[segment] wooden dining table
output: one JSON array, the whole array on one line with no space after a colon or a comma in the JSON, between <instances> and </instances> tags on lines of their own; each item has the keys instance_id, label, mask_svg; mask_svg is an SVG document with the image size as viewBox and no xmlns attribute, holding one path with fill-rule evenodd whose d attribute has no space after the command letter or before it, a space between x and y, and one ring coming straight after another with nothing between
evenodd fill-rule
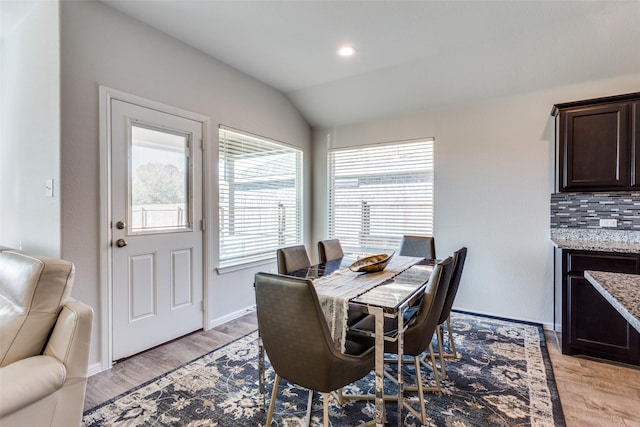
<instances>
[{"instance_id":1,"label":"wooden dining table","mask_svg":"<svg viewBox=\"0 0 640 427\"><path fill-rule=\"evenodd\" d=\"M359 273L351 271L348 267L355 259L346 258L312 266L287 274L291 276L312 280L335 344L338 349L344 352L344 341L348 329L347 320L348 310L374 315L375 329L373 336L375 344L375 417L374 425L382 427L385 423L384 364L384 341L398 341L397 412L398 426L402 426L402 411L404 404L404 383L402 374L403 338L405 328L404 314L407 309L415 304L423 294L437 260L401 256L395 255L383 271L372 273ZM260 393L264 398L264 353L260 343L259 358L260 382ZM395 318L398 326L397 331L385 334L384 321L385 317Z\"/></svg>"}]
</instances>

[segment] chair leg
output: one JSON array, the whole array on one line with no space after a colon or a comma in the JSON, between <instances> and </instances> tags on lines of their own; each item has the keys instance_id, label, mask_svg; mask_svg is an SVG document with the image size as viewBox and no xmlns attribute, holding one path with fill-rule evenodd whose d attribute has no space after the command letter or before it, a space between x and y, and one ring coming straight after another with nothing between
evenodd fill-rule
<instances>
[{"instance_id":1,"label":"chair leg","mask_svg":"<svg viewBox=\"0 0 640 427\"><path fill-rule=\"evenodd\" d=\"M421 365L421 361L419 356L415 356L413 359L414 368L416 372L416 385L407 386L403 387L405 392L411 391L413 392L417 392L420 408L420 412L416 411L414 407L410 405L404 397L403 406L417 418L420 419L423 426L427 426L426 404L424 398L424 394L425 390L422 382ZM397 383L397 380L392 377L388 377L394 382Z\"/></svg>"},{"instance_id":2,"label":"chair leg","mask_svg":"<svg viewBox=\"0 0 640 427\"><path fill-rule=\"evenodd\" d=\"M446 321L447 322L448 334L449 341L452 355L453 358L455 359L459 358L456 350L455 343L453 336L453 333L450 320L450 316L449 316Z\"/></svg>"},{"instance_id":3,"label":"chair leg","mask_svg":"<svg viewBox=\"0 0 640 427\"><path fill-rule=\"evenodd\" d=\"M429 349L431 356L431 364L433 367L434 377L436 384L436 388L435 386L436 391L441 392L441 382L440 382L438 370L436 364L433 347L431 343L429 345Z\"/></svg>"},{"instance_id":4,"label":"chair leg","mask_svg":"<svg viewBox=\"0 0 640 427\"><path fill-rule=\"evenodd\" d=\"M269 427L271 424L272 419L275 406L276 397L280 379L280 378L277 374L275 375L274 384L272 390L267 418L266 422L265 427Z\"/></svg>"},{"instance_id":5,"label":"chair leg","mask_svg":"<svg viewBox=\"0 0 640 427\"><path fill-rule=\"evenodd\" d=\"M439 361L440 359L440 365L441 375L443 380L446 379L446 372L444 356L443 349L442 340L443 342L442 332L440 328L440 324L436 328L436 334L439 352L438 350Z\"/></svg>"},{"instance_id":6,"label":"chair leg","mask_svg":"<svg viewBox=\"0 0 640 427\"><path fill-rule=\"evenodd\" d=\"M328 427L329 425L329 412L328 407L329 393L323 393L323 398L324 402L323 409L323 423L324 427Z\"/></svg>"},{"instance_id":7,"label":"chair leg","mask_svg":"<svg viewBox=\"0 0 640 427\"><path fill-rule=\"evenodd\" d=\"M416 372L416 377L421 414L421 420L423 425L427 425L426 404L424 398L424 391L422 382L422 378L420 364L421 366L420 360L417 355L414 359L414 364Z\"/></svg>"},{"instance_id":8,"label":"chair leg","mask_svg":"<svg viewBox=\"0 0 640 427\"><path fill-rule=\"evenodd\" d=\"M440 393L441 391L441 385L439 377L439 371L436 364L434 351L431 342L428 348L428 353L426 353L420 362L426 367L432 370L434 374L434 378L436 383L436 387L425 387L424 390L428 391L432 391ZM430 363L426 361L428 356L430 359Z\"/></svg>"},{"instance_id":9,"label":"chair leg","mask_svg":"<svg viewBox=\"0 0 640 427\"><path fill-rule=\"evenodd\" d=\"M451 325L450 317L446 319L450 353L445 352L443 355L445 359L458 359L459 355L458 354L455 346L455 342L453 336L453 331ZM439 327L442 335L444 332L444 321Z\"/></svg>"},{"instance_id":10,"label":"chair leg","mask_svg":"<svg viewBox=\"0 0 640 427\"><path fill-rule=\"evenodd\" d=\"M314 390L309 390L309 394L308 401L306 417L306 426L309 427L311 426L310 422L312 409L313 391Z\"/></svg>"},{"instance_id":11,"label":"chair leg","mask_svg":"<svg viewBox=\"0 0 640 427\"><path fill-rule=\"evenodd\" d=\"M450 317L446 319L450 353L443 352L444 334L444 322L436 327L436 333L439 351L433 355L440 357L441 362L441 370L442 378L446 380L446 371L444 359L458 359L459 355L456 349L451 324ZM431 356L428 352L423 355L422 361L424 366L430 367L427 363L427 359Z\"/></svg>"}]
</instances>

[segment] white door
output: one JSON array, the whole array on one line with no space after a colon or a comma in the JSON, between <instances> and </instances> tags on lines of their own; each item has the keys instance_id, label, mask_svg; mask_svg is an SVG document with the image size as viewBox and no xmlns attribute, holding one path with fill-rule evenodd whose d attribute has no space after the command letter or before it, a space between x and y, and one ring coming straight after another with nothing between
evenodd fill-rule
<instances>
[{"instance_id":1,"label":"white door","mask_svg":"<svg viewBox=\"0 0 640 427\"><path fill-rule=\"evenodd\" d=\"M167 113L118 100L111 99L111 191L112 315L112 330L113 360L121 359L203 327L202 301L203 297L202 216L202 123Z\"/></svg>"}]
</instances>

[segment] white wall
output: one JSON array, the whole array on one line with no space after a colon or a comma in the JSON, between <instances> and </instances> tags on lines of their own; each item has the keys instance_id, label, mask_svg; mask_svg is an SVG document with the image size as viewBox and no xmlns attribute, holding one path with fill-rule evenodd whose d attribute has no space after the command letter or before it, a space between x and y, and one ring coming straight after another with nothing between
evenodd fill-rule
<instances>
[{"instance_id":1,"label":"white wall","mask_svg":"<svg viewBox=\"0 0 640 427\"><path fill-rule=\"evenodd\" d=\"M554 190L554 120L549 116L553 104L563 102L639 91L640 74L632 75L556 88L361 124L314 131L314 206L324 206L326 202L326 153L328 148L425 137L435 137L435 237L438 257L446 257L461 246L467 246L469 251L455 308L551 325L553 321L553 261L552 246L549 240L550 195ZM313 240L326 237L326 209L315 209Z\"/></svg>"},{"instance_id":2,"label":"white wall","mask_svg":"<svg viewBox=\"0 0 640 427\"><path fill-rule=\"evenodd\" d=\"M31 2L24 17L20 15L20 22L6 22L7 17L3 14L3 25L11 25L10 33L3 34L2 45L0 107L2 118L0 122L0 244L8 247L19 248L35 253L55 257L60 256L60 194L58 185L60 181L60 118L59 5L57 1ZM47 197L45 191L45 181L50 178L54 179L54 197Z\"/></svg>"},{"instance_id":3,"label":"white wall","mask_svg":"<svg viewBox=\"0 0 640 427\"><path fill-rule=\"evenodd\" d=\"M100 313L100 252L106 249L99 247L99 171L98 86L102 85L203 115L210 118L208 161L213 171L217 171L217 125L222 124L299 146L305 153L305 170L311 170L309 150L311 135L308 125L282 94L165 35L98 2L64 1L61 7L62 157L62 256L76 263L75 297L92 305L97 313L90 359L90 363L99 362L100 322L104 321L104 313ZM259 270L275 268L275 263L220 276L213 271L217 264L217 223L211 220L207 229L211 245L209 259L212 269L210 273L209 304L212 316L210 324L220 323L231 318L254 304L253 275ZM212 213L217 212L217 182L211 180L208 195ZM310 176L307 172L305 194L310 194ZM310 198L306 197L306 212L310 212Z\"/></svg>"}]
</instances>

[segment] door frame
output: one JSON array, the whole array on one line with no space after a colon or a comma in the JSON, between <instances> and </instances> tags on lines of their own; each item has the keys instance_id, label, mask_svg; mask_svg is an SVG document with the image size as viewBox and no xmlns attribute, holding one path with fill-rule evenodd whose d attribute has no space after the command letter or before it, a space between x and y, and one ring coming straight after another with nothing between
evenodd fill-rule
<instances>
[{"instance_id":1,"label":"door frame","mask_svg":"<svg viewBox=\"0 0 640 427\"><path fill-rule=\"evenodd\" d=\"M111 180L111 101L114 99L188 119L202 123L202 199L204 224L210 221L210 207L208 202L209 186L211 170L208 159L209 151L210 120L206 116L101 85L99 85L99 132L100 216L99 220L100 288L100 314L99 319L101 366L102 370L110 369L113 364L112 348L113 340L113 306L112 302L113 286L112 269L113 265L112 254L112 235L111 231L112 215L111 199L112 195ZM209 265L207 227L202 225L202 242L203 314L203 329L208 329L210 315L209 304Z\"/></svg>"}]
</instances>

